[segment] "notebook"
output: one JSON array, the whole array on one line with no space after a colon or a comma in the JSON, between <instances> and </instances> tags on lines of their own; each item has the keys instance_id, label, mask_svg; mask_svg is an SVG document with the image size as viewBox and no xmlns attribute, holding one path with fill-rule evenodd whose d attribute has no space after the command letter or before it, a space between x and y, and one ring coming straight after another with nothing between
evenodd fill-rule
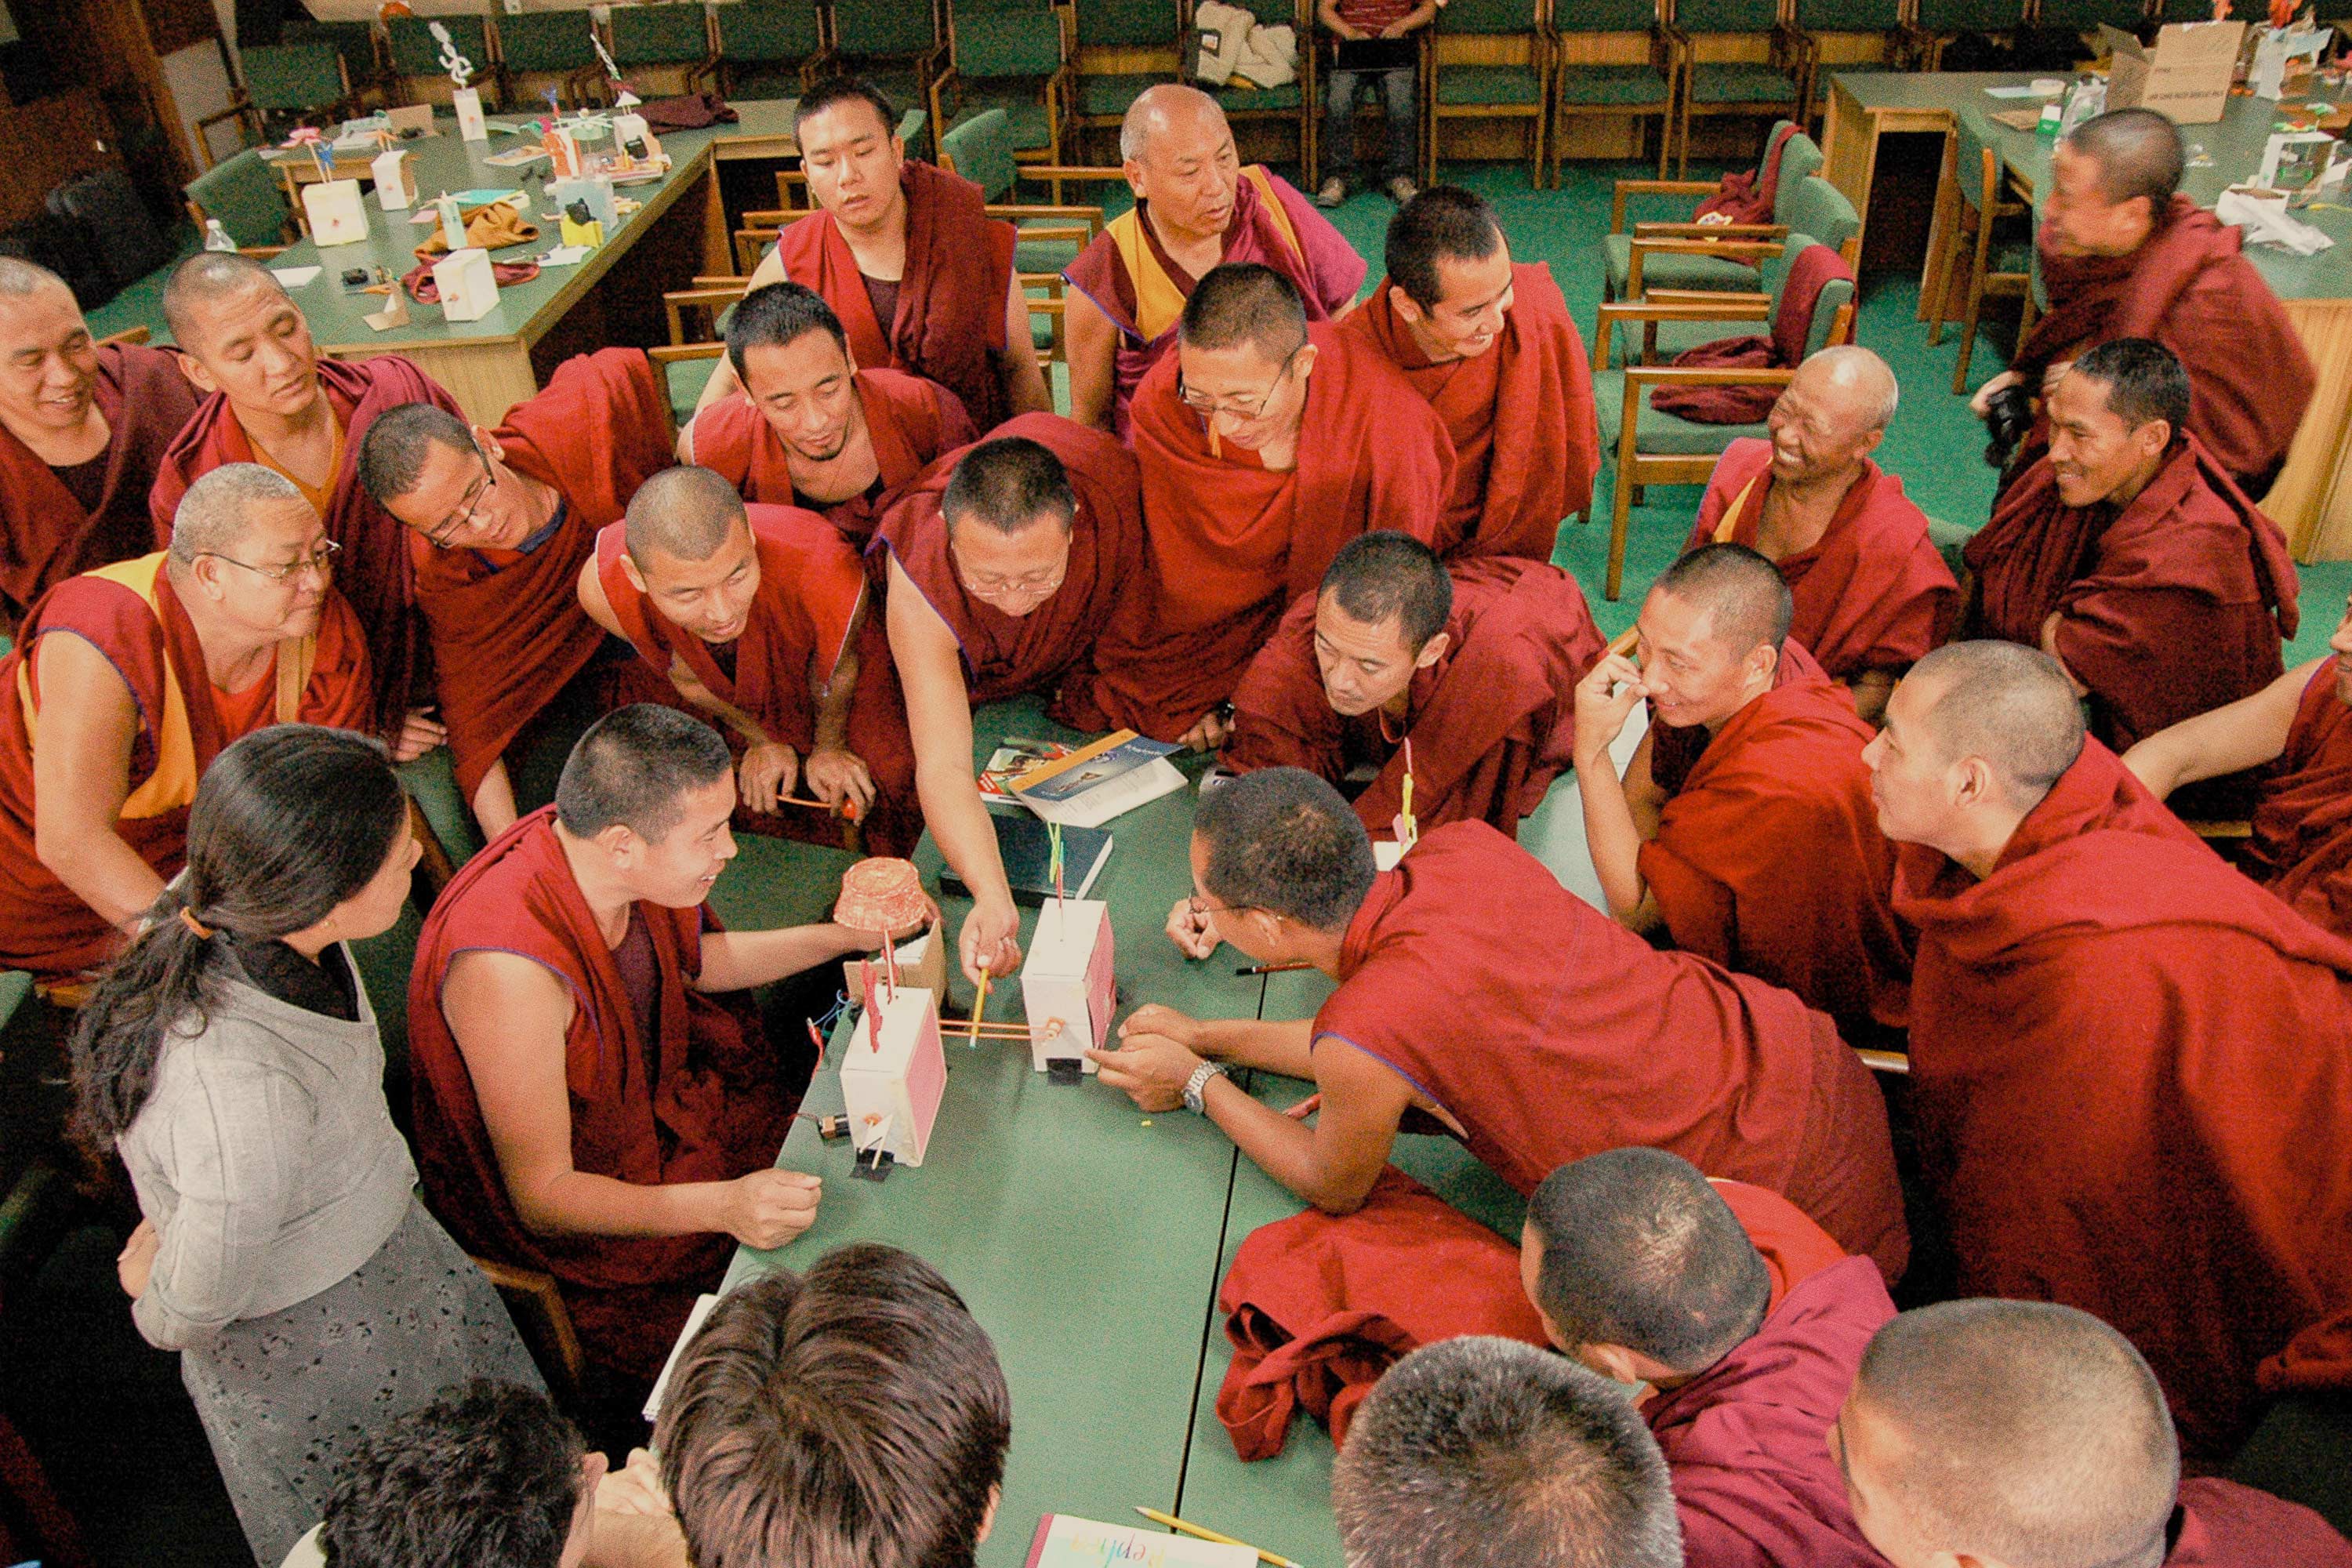
<instances>
[{"instance_id":1,"label":"notebook","mask_svg":"<svg viewBox=\"0 0 2352 1568\"><path fill-rule=\"evenodd\" d=\"M1092 827L1184 786L1183 776L1168 759L1181 748L1171 743L1150 741L1123 729L1059 756L1043 758L1003 777L1003 795L1043 818L1070 826Z\"/></svg>"},{"instance_id":2,"label":"notebook","mask_svg":"<svg viewBox=\"0 0 2352 1568\"><path fill-rule=\"evenodd\" d=\"M1062 1513L1042 1516L1026 1563L1026 1568L1256 1568L1256 1552L1246 1546L1209 1542L1150 1529L1104 1523Z\"/></svg>"},{"instance_id":3,"label":"notebook","mask_svg":"<svg viewBox=\"0 0 2352 1568\"><path fill-rule=\"evenodd\" d=\"M1048 826L1033 816L991 814L1003 863L1015 902L1033 907L1041 906L1054 892ZM1087 898L1110 854L1115 841L1111 834L1093 827L1063 827L1064 851L1064 883L1068 898ZM947 896L971 897L969 888L951 868L944 868L940 877L940 891Z\"/></svg>"}]
</instances>

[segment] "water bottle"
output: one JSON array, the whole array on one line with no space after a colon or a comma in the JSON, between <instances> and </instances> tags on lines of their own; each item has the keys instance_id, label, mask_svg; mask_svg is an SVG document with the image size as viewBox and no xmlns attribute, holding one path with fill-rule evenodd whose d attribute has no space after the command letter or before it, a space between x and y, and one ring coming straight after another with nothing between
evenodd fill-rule
<instances>
[{"instance_id":1,"label":"water bottle","mask_svg":"<svg viewBox=\"0 0 2352 1568\"><path fill-rule=\"evenodd\" d=\"M226 232L218 219L210 217L206 221L203 247L207 252L235 252L238 248L235 241Z\"/></svg>"}]
</instances>

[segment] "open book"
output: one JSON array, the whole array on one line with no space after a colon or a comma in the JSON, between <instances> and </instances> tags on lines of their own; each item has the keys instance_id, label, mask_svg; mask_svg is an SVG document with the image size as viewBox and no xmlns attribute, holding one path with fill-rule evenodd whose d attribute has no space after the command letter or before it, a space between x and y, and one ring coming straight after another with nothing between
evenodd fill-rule
<instances>
[{"instance_id":1,"label":"open book","mask_svg":"<svg viewBox=\"0 0 2352 1568\"><path fill-rule=\"evenodd\" d=\"M1256 1568L1257 1555L1250 1547L1203 1541L1150 1529L1103 1523L1069 1515L1049 1513L1041 1518L1025 1568Z\"/></svg>"}]
</instances>

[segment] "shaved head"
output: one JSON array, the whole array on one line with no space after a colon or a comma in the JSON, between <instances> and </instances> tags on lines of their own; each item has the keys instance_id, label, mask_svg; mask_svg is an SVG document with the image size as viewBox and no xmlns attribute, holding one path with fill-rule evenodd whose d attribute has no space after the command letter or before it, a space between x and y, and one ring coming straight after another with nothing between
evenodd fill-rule
<instances>
[{"instance_id":1,"label":"shaved head","mask_svg":"<svg viewBox=\"0 0 2352 1568\"><path fill-rule=\"evenodd\" d=\"M1805 395L1819 400L1858 423L1864 431L1881 431L1891 423L1900 401L1896 377L1883 358L1868 348L1850 344L1822 349L1804 360L1792 378L1790 389L1802 388Z\"/></svg>"},{"instance_id":2,"label":"shaved head","mask_svg":"<svg viewBox=\"0 0 2352 1568\"><path fill-rule=\"evenodd\" d=\"M14 257L0 255L0 299L21 298L37 295L49 289L62 289L70 297L70 289L57 274L35 263Z\"/></svg>"},{"instance_id":3,"label":"shaved head","mask_svg":"<svg viewBox=\"0 0 2352 1568\"><path fill-rule=\"evenodd\" d=\"M1024 437L1001 437L974 445L957 461L940 501L942 513L951 531L969 521L1007 536L1022 533L1040 520L1051 520L1066 534L1074 525L1077 504L1064 465L1049 448Z\"/></svg>"},{"instance_id":4,"label":"shaved head","mask_svg":"<svg viewBox=\"0 0 2352 1568\"><path fill-rule=\"evenodd\" d=\"M1793 601L1786 583L1774 563L1748 546L1725 542L1706 544L1682 556L1655 579L1652 595L1665 594L1709 612L1712 637L1736 656L1767 644L1777 652L1787 637L1793 613Z\"/></svg>"},{"instance_id":5,"label":"shaved head","mask_svg":"<svg viewBox=\"0 0 2352 1568\"><path fill-rule=\"evenodd\" d=\"M1304 302L1295 283L1276 269L1257 263L1225 263L1212 269L1198 282L1181 317L1180 336L1182 344L1214 353L1249 345L1271 363L1285 361L1307 341L1307 320Z\"/></svg>"},{"instance_id":6,"label":"shaved head","mask_svg":"<svg viewBox=\"0 0 2352 1568\"><path fill-rule=\"evenodd\" d=\"M252 289L262 288L284 297L284 288L261 261L234 252L199 252L175 268L165 283L162 302L166 321L176 341L187 347L206 308L216 301L237 296Z\"/></svg>"},{"instance_id":7,"label":"shaved head","mask_svg":"<svg viewBox=\"0 0 2352 1568\"><path fill-rule=\"evenodd\" d=\"M234 555L259 513L291 506L316 517L300 490L286 477L257 463L230 463L213 468L197 479L183 497L173 515L169 550L170 560L182 567L192 563L202 554Z\"/></svg>"},{"instance_id":8,"label":"shaved head","mask_svg":"<svg viewBox=\"0 0 2352 1568\"><path fill-rule=\"evenodd\" d=\"M650 555L656 552L685 562L702 562L715 554L748 517L744 502L733 486L716 471L695 466L680 466L662 470L645 481L631 499L625 515L625 537L629 555L642 572Z\"/></svg>"},{"instance_id":9,"label":"shaved head","mask_svg":"<svg viewBox=\"0 0 2352 1568\"><path fill-rule=\"evenodd\" d=\"M1914 666L1906 680L1929 696L1919 721L1947 763L1979 756L1991 767L2012 807L2030 811L2079 757L2086 731L2080 704L2060 663L2042 651L2006 641L1982 640L1951 644L1929 653Z\"/></svg>"},{"instance_id":10,"label":"shaved head","mask_svg":"<svg viewBox=\"0 0 2352 1568\"><path fill-rule=\"evenodd\" d=\"M1997 1559L2016 1568L2103 1568L2159 1562L2179 1483L2178 1448L2162 1391L2143 1358L2123 1336L2096 1318L2063 1305L1971 1299L1904 1313L1880 1328L1864 1355L1840 1427L1864 1531L1875 1541L1883 1529L1926 1550Z\"/></svg>"},{"instance_id":11,"label":"shaved head","mask_svg":"<svg viewBox=\"0 0 2352 1568\"><path fill-rule=\"evenodd\" d=\"M1149 88L1135 99L1122 121L1119 142L1122 163L1139 163L1148 160L1154 141L1165 132L1191 132L1201 140L1221 139L1231 135L1223 110L1212 96L1195 88L1175 83L1162 83Z\"/></svg>"},{"instance_id":12,"label":"shaved head","mask_svg":"<svg viewBox=\"0 0 2352 1568\"><path fill-rule=\"evenodd\" d=\"M2179 187L2186 163L2179 129L2164 113L2147 108L2128 108L2100 114L2078 125L2061 144L2097 165L2100 192L2111 205L2143 196L2149 202L2152 215L2163 211Z\"/></svg>"}]
</instances>

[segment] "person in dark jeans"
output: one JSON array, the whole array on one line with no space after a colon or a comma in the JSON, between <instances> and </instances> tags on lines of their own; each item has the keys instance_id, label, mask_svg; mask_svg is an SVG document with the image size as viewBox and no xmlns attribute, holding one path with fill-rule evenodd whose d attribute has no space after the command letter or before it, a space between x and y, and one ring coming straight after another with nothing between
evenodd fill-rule
<instances>
[{"instance_id":1,"label":"person in dark jeans","mask_svg":"<svg viewBox=\"0 0 2352 1568\"><path fill-rule=\"evenodd\" d=\"M1324 144L1330 161L1315 199L1320 207L1336 207L1345 201L1356 165L1355 110L1360 91L1376 86L1385 102L1386 146L1382 187L1401 206L1417 193L1411 173L1417 148L1416 45L1412 35L1430 23L1445 0L1318 0L1318 19L1339 40L1327 93Z\"/></svg>"}]
</instances>

